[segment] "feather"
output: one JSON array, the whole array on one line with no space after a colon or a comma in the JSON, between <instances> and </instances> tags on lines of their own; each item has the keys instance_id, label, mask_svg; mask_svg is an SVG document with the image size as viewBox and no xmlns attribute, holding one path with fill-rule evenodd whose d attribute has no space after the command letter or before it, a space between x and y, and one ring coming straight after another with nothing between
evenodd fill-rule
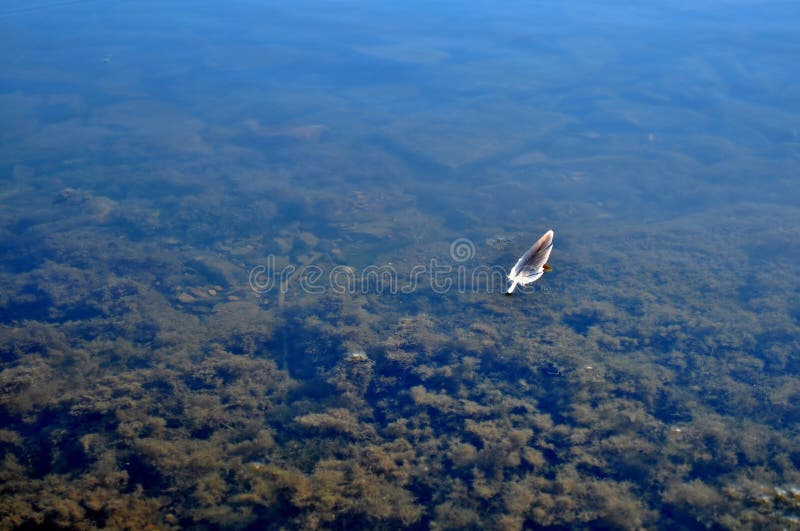
<instances>
[{"instance_id":1,"label":"feather","mask_svg":"<svg viewBox=\"0 0 800 531\"><path fill-rule=\"evenodd\" d=\"M538 280L549 267L547 264L553 245L554 234L553 230L549 230L537 240L531 248L520 257L508 275L508 279L512 282L506 293L510 296L518 284L525 285Z\"/></svg>"}]
</instances>

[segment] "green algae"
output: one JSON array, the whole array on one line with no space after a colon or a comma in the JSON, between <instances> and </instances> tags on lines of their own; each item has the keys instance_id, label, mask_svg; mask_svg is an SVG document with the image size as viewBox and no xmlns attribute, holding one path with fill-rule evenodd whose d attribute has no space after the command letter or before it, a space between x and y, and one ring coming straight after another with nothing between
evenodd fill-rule
<instances>
[{"instance_id":1,"label":"green algae","mask_svg":"<svg viewBox=\"0 0 800 531\"><path fill-rule=\"evenodd\" d=\"M209 249L128 240L124 252L87 255L81 251L106 242L64 238L37 243L56 248L60 261L44 260L27 272L4 273L1 393L3 494L0 509L4 526L47 525L74 527L244 527L259 525L323 528L334 526L464 528L555 526L651 527L665 524L754 527L787 525L797 509L797 434L788 423L798 417L796 380L798 323L783 293L791 289L791 276L761 276L757 268L731 270L726 263L748 264L750 244L722 239L713 214L699 228L694 219L615 231L627 247L610 249L590 238L553 256L557 262L569 253L570 260L545 279L549 290L523 294L511 304L494 292L436 293L422 284L413 294L304 292L293 282L280 305L276 293L257 294L246 288L247 262L227 244ZM304 235L301 254L331 247L326 238ZM754 275L760 288L742 303L728 304L747 285ZM742 207L735 218L744 226L770 223L746 218L758 210ZM686 237L706 243L687 255L677 252ZM314 263L332 268L340 258L322 250ZM612 267L594 267L605 252ZM677 268L688 273L675 278L663 273ZM291 245L288 261L302 260ZM793 245L773 234L775 245ZM696 273L695 263L714 275ZM336 242L346 256L349 243Z\"/></svg>"}]
</instances>

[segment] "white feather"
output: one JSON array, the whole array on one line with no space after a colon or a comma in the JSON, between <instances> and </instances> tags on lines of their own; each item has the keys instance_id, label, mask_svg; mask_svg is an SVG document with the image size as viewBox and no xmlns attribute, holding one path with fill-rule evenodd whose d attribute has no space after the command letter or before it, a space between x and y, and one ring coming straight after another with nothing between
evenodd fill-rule
<instances>
[{"instance_id":1,"label":"white feather","mask_svg":"<svg viewBox=\"0 0 800 531\"><path fill-rule=\"evenodd\" d=\"M507 277L512 283L506 294L511 294L518 284L523 285L527 285L539 279L544 274L544 267L548 260L553 248L553 244L554 234L553 230L549 230L537 240L535 244L525 253L518 260Z\"/></svg>"}]
</instances>

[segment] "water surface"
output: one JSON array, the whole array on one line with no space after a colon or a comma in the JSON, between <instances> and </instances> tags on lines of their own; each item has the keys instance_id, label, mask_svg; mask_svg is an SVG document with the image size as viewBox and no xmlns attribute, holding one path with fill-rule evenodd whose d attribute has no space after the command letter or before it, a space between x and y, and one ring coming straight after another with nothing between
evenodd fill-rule
<instances>
[{"instance_id":1,"label":"water surface","mask_svg":"<svg viewBox=\"0 0 800 531\"><path fill-rule=\"evenodd\" d=\"M613 3L369 2L95 2L2 2L0 97L0 521L3 527L312 528L790 528L800 523L800 401L800 186L800 107L798 11L793 2L667 2L655 7ZM549 227L555 230L554 271L514 297L503 297L502 273Z\"/></svg>"}]
</instances>

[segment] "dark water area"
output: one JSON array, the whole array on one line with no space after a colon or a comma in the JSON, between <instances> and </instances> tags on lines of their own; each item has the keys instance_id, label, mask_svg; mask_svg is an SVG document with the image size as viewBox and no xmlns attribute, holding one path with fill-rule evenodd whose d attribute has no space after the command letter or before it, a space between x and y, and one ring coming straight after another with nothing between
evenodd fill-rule
<instances>
[{"instance_id":1,"label":"dark water area","mask_svg":"<svg viewBox=\"0 0 800 531\"><path fill-rule=\"evenodd\" d=\"M792 529L800 526L800 159L800 10L794 2L621 3L467 2L89 2L0 2L0 483L0 528L251 529L508 529L639 528ZM550 273L506 298L506 275L522 252L551 227L556 233Z\"/></svg>"}]
</instances>

